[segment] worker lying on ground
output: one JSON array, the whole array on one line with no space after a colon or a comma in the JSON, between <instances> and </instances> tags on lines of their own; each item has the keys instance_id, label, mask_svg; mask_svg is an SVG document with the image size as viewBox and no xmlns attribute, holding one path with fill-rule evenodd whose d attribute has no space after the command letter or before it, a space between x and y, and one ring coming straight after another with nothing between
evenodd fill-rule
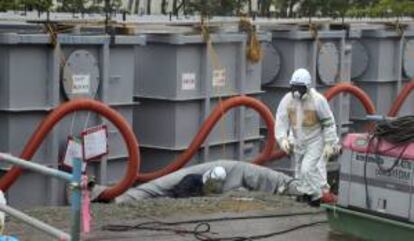
<instances>
[{"instance_id":1,"label":"worker lying on ground","mask_svg":"<svg viewBox=\"0 0 414 241\"><path fill-rule=\"evenodd\" d=\"M174 198L181 198L207 195L211 193L221 193L225 181L227 176L226 170L221 166L216 166L209 170L203 174L188 174L181 179L174 187L167 191L167 195Z\"/></svg>"},{"instance_id":2,"label":"worker lying on ground","mask_svg":"<svg viewBox=\"0 0 414 241\"><path fill-rule=\"evenodd\" d=\"M132 202L148 198L165 197L181 198L185 197L200 196L216 193L221 193L237 189L244 189L252 191L260 191L275 194L280 194L293 195L298 196L303 194L296 190L299 182L291 177L282 173L268 168L245 162L237 161L216 161L188 167L141 185L131 188L126 192L115 199L115 203L123 203ZM105 188L101 186L95 186L93 190L91 199L94 200Z\"/></svg>"},{"instance_id":3,"label":"worker lying on ground","mask_svg":"<svg viewBox=\"0 0 414 241\"><path fill-rule=\"evenodd\" d=\"M335 120L326 98L311 87L311 74L305 69L299 69L294 72L290 81L291 91L284 96L279 105L276 115L275 137L281 149L292 157L295 163L295 178L299 180L298 192L299 191L305 194L297 201L305 201L312 205L319 205L320 202L330 203L336 201L336 197L329 192L330 188L327 182L327 177L326 164L329 159L339 153L340 149L339 140L336 131Z\"/></svg>"}]
</instances>

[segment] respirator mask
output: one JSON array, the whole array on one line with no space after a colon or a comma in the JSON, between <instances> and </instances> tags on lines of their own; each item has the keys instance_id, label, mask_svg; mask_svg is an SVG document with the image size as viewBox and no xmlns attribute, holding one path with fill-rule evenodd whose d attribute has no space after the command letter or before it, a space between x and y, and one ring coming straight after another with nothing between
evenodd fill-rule
<instances>
[{"instance_id":1,"label":"respirator mask","mask_svg":"<svg viewBox=\"0 0 414 241\"><path fill-rule=\"evenodd\" d=\"M303 99L306 94L307 94L308 90L307 86L303 85L291 85L291 92L293 97L297 99Z\"/></svg>"}]
</instances>

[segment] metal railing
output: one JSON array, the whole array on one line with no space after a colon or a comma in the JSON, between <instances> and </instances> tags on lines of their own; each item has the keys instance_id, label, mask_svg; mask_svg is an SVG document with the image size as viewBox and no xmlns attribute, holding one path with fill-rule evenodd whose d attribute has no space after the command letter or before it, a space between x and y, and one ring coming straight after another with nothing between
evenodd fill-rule
<instances>
[{"instance_id":1,"label":"metal railing","mask_svg":"<svg viewBox=\"0 0 414 241\"><path fill-rule=\"evenodd\" d=\"M4 161L20 167L26 169L63 180L70 183L70 188L72 189L71 196L71 234L66 233L39 220L32 217L9 206L0 203L0 210L12 216L37 229L44 232L60 241L80 241L80 227L81 219L80 221L81 203L81 184L82 160L77 158L73 158L73 170L72 174L61 171L15 157L9 154L0 152L0 161Z\"/></svg>"}]
</instances>

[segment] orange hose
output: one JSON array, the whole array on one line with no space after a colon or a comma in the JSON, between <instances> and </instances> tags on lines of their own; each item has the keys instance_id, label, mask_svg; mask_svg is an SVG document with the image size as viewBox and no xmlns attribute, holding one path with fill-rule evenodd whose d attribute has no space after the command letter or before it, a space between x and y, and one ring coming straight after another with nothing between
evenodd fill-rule
<instances>
[{"instance_id":1,"label":"orange hose","mask_svg":"<svg viewBox=\"0 0 414 241\"><path fill-rule=\"evenodd\" d=\"M376 112L375 107L370 97L363 90L356 86L348 83L340 83L336 85L327 90L324 94L328 101L332 100L334 97L341 93L345 92L351 94L357 98L362 104L368 114L375 114Z\"/></svg>"},{"instance_id":2,"label":"orange hose","mask_svg":"<svg viewBox=\"0 0 414 241\"><path fill-rule=\"evenodd\" d=\"M260 101L254 98L245 96L238 96L236 97L230 98L224 101L214 109L210 116L205 120L199 132L192 141L188 149L179 156L176 160L160 170L148 173L139 173L135 180L142 182L146 182L178 170L187 164L203 143L217 122L224 114L232 108L240 106L246 106L255 109L261 116L264 120L268 130L266 145L264 149L256 159L251 162L260 165L270 158L275 143L274 134L274 122L272 113L267 106Z\"/></svg>"},{"instance_id":3,"label":"orange hose","mask_svg":"<svg viewBox=\"0 0 414 241\"><path fill-rule=\"evenodd\" d=\"M94 100L86 99L77 99L63 104L58 107L43 120L26 145L20 157L26 160L30 160L33 156L47 135L60 120L67 115L73 112L83 110L93 111L102 115L112 122L118 129L126 142L129 155L128 164L126 174L118 183L113 186L106 189L98 198L99 200L106 201L111 200L126 191L130 186L134 185L136 173L139 172L140 158L138 150L138 142L127 121L118 113L105 104ZM4 175L0 180L0 189L4 191L8 189L17 179L22 174L22 168L14 167Z\"/></svg>"},{"instance_id":4,"label":"orange hose","mask_svg":"<svg viewBox=\"0 0 414 241\"><path fill-rule=\"evenodd\" d=\"M398 113L403 104L407 98L414 88L414 78L410 83L406 84L403 89L400 93L396 99L396 100L392 106L391 110L389 111L388 116L393 117L395 117Z\"/></svg>"},{"instance_id":5,"label":"orange hose","mask_svg":"<svg viewBox=\"0 0 414 241\"><path fill-rule=\"evenodd\" d=\"M332 87L325 92L324 95L329 102L331 100L335 97L340 94L345 92L354 95L363 105L365 109L368 114L375 114L376 112L375 107L369 96L363 90L358 87L348 83L341 83ZM270 157L270 159L279 159L285 157L286 155L287 154L280 150L275 150Z\"/></svg>"}]
</instances>

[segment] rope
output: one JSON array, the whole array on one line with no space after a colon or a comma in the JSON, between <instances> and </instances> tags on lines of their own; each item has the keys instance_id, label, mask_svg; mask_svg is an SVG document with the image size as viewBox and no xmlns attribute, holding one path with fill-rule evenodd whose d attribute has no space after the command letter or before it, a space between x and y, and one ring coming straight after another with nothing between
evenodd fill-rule
<instances>
[{"instance_id":1,"label":"rope","mask_svg":"<svg viewBox=\"0 0 414 241\"><path fill-rule=\"evenodd\" d=\"M314 39L319 39L318 33L318 29L316 24L311 22L309 24L309 30L311 34L311 37Z\"/></svg>"},{"instance_id":2,"label":"rope","mask_svg":"<svg viewBox=\"0 0 414 241\"><path fill-rule=\"evenodd\" d=\"M262 59L263 55L260 42L259 42L256 29L249 19L245 17L241 17L239 23L239 29L242 31L246 32L248 36L247 49L246 53L247 59L251 61L253 63L257 63Z\"/></svg>"},{"instance_id":3,"label":"rope","mask_svg":"<svg viewBox=\"0 0 414 241\"><path fill-rule=\"evenodd\" d=\"M395 27L395 29L397 33L400 37L405 37L403 36L405 31L404 29L404 25L402 24L401 23L401 22L397 20L394 25Z\"/></svg>"},{"instance_id":4,"label":"rope","mask_svg":"<svg viewBox=\"0 0 414 241\"><path fill-rule=\"evenodd\" d=\"M55 48L58 53L59 57L59 65L60 69L63 69L64 65L65 65L67 60L64 54L61 50L60 45L58 45L58 34L63 33L69 31L73 29L73 26L64 26L66 25L60 26L56 24L46 23L45 24L47 32L50 34L50 45L54 48ZM73 137L74 127L75 129L75 123L77 115L77 111L75 111L72 116L71 121L69 132L71 137ZM87 129L91 113L88 110L87 113L86 119L84 125L84 129ZM97 91L93 97L92 95L92 99L95 99L98 93Z\"/></svg>"},{"instance_id":5,"label":"rope","mask_svg":"<svg viewBox=\"0 0 414 241\"><path fill-rule=\"evenodd\" d=\"M70 128L69 133L70 131L70 136L73 136L74 124L76 117L77 111L75 111L72 117L71 122Z\"/></svg>"},{"instance_id":6,"label":"rope","mask_svg":"<svg viewBox=\"0 0 414 241\"><path fill-rule=\"evenodd\" d=\"M314 51L316 52L313 54L317 55L317 58L319 57L319 52L323 45L323 41L321 41L319 32L317 24L310 22L309 25L309 30L311 34L311 36L316 42L316 48ZM317 63L318 60L316 59L316 63L314 63L315 69L315 78L317 78L317 74L318 70ZM340 70L336 72L335 79L338 79L341 73L341 71L343 68L340 69Z\"/></svg>"},{"instance_id":7,"label":"rope","mask_svg":"<svg viewBox=\"0 0 414 241\"><path fill-rule=\"evenodd\" d=\"M208 28L208 26L206 26L204 17L202 17L201 20L201 26L202 34L203 38L206 43L207 47L207 50L211 57L211 61L213 66L213 79L214 77L214 72L217 71L225 70L221 64L220 63L218 55L213 46L210 34ZM224 140L226 135L225 130L225 119L221 120L220 121L220 135L223 140ZM218 94L218 98L219 102L218 101L219 108L221 111L222 115L224 115L224 111L222 101L223 103L222 98L220 94ZM223 158L226 158L226 146L225 142L222 146L222 150ZM222 86L213 86L212 91L213 89L213 94ZM223 88L225 91L226 85L226 84L225 83ZM203 160L206 161L208 160Z\"/></svg>"},{"instance_id":8,"label":"rope","mask_svg":"<svg viewBox=\"0 0 414 241\"><path fill-rule=\"evenodd\" d=\"M311 77L317 79L317 59L319 55L319 52L322 46L322 42L320 40L319 36L318 29L315 23L310 22L309 25L309 29L311 36L316 42L314 46L313 53L314 51L313 55L316 56L315 61L316 59L315 63L312 63L312 74L314 74L315 75Z\"/></svg>"},{"instance_id":9,"label":"rope","mask_svg":"<svg viewBox=\"0 0 414 241\"><path fill-rule=\"evenodd\" d=\"M58 34L62 32L67 30L68 28L59 29L57 25L49 23L45 23L46 31L49 33L50 37L50 45L58 51L59 59L60 57L59 66L62 70L67 60L61 50L60 45L58 45ZM77 112L78 111L75 111L72 117L69 132L71 137L72 135L73 137L73 131L74 129Z\"/></svg>"},{"instance_id":10,"label":"rope","mask_svg":"<svg viewBox=\"0 0 414 241\"><path fill-rule=\"evenodd\" d=\"M50 35L50 43L53 48L56 47L57 43L57 32L55 31L50 23L46 23L46 29L47 31Z\"/></svg>"},{"instance_id":11,"label":"rope","mask_svg":"<svg viewBox=\"0 0 414 241\"><path fill-rule=\"evenodd\" d=\"M401 91L403 78L404 60L404 48L407 43L407 40L405 36L405 32L404 25L402 25L400 21L397 20L395 24L395 29L400 39L399 53L401 53L401 57L400 55L398 61L399 66L397 67L401 68L398 73L399 80L398 85L396 90L397 92L397 96L400 91Z\"/></svg>"}]
</instances>

